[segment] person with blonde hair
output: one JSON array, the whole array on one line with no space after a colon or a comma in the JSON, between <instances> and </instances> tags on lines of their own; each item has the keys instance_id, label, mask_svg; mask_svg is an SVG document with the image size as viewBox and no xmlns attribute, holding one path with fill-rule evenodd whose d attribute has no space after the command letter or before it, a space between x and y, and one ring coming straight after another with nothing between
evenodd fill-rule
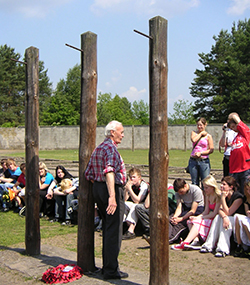
<instances>
[{"instance_id":1,"label":"person with blonde hair","mask_svg":"<svg viewBox=\"0 0 250 285\"><path fill-rule=\"evenodd\" d=\"M51 183L54 181L54 178L52 174L48 172L48 170L45 163L41 162L39 162L39 173L40 179L39 183L40 191L40 217L42 217L46 215L49 216L53 216L54 218L54 199L49 198L48 200L47 192Z\"/></svg>"},{"instance_id":2,"label":"person with blonde hair","mask_svg":"<svg viewBox=\"0 0 250 285\"><path fill-rule=\"evenodd\" d=\"M205 197L205 209L203 213L198 216L190 216L187 222L190 231L186 239L179 244L171 246L171 249L176 250L193 249L193 244L190 245L191 242L196 243L198 237L199 238L204 241L206 241L212 222L214 218L218 213L221 203L220 197L221 193L217 185L215 178L211 174L202 181L204 189Z\"/></svg>"},{"instance_id":3,"label":"person with blonde hair","mask_svg":"<svg viewBox=\"0 0 250 285\"><path fill-rule=\"evenodd\" d=\"M218 214L213 221L210 230L209 234L206 241L202 246L200 250L201 253L207 253L212 252L215 248L215 257L224 257L230 253L230 239L232 232L234 228L234 213L244 214L243 200L243 196L238 190L237 192L239 186L235 179L231 176L227 176L222 178L220 187L221 191L221 206Z\"/></svg>"}]
</instances>

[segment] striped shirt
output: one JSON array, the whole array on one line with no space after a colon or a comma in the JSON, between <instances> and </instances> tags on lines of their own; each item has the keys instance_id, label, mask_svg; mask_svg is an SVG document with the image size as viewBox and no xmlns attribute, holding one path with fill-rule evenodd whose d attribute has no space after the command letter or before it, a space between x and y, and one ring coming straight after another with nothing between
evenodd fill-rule
<instances>
[{"instance_id":1,"label":"striped shirt","mask_svg":"<svg viewBox=\"0 0 250 285\"><path fill-rule=\"evenodd\" d=\"M111 138L106 138L94 151L92 154L86 170L85 172L85 176L87 180L92 180L100 182L106 182L106 174L110 172L114 172L115 176L115 183L120 185L124 185L126 181L126 171L125 166L123 160L118 151L115 142L110 139Z\"/></svg>"}]
</instances>

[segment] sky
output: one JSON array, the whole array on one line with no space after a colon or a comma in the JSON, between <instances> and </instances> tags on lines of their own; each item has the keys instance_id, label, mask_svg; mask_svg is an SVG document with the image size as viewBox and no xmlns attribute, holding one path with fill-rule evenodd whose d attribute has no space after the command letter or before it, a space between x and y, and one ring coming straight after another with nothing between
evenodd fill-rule
<instances>
[{"instance_id":1,"label":"sky","mask_svg":"<svg viewBox=\"0 0 250 285\"><path fill-rule=\"evenodd\" d=\"M149 50L149 39L134 32L134 29L149 35L149 20L156 16L160 16L168 20L167 40L168 68L168 114L173 113L173 103L179 100L194 101L189 89L195 77L194 70L203 68L199 61L199 53L209 53L214 42L213 36L217 36L222 29L230 32L233 24L241 20L250 19L250 0L41 0L0 0L0 45L7 44L23 57L27 48L33 46L39 49L39 59L43 61L49 77L55 88L60 79L65 79L70 68L80 63L81 56L79 52L66 46L65 43L81 48L81 34L91 31L97 35L97 64L98 78L97 93L110 93L114 96L127 97L130 102L141 100L149 103L149 77L148 72Z\"/></svg>"}]
</instances>

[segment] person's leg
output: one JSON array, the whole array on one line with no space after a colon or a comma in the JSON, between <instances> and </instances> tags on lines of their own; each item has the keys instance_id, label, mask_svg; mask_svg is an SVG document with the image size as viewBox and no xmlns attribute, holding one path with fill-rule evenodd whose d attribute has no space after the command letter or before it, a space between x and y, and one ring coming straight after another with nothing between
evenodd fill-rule
<instances>
[{"instance_id":1,"label":"person's leg","mask_svg":"<svg viewBox=\"0 0 250 285\"><path fill-rule=\"evenodd\" d=\"M126 221L129 225L128 231L131 233L134 233L135 228L138 221L138 218L137 214L135 210L135 208L137 204L133 203L132 204L130 208L130 210L127 216Z\"/></svg>"},{"instance_id":2,"label":"person's leg","mask_svg":"<svg viewBox=\"0 0 250 285\"><path fill-rule=\"evenodd\" d=\"M214 249L217 242L219 238L220 230L221 230L222 218L218 215L217 214L213 221L207 238L205 242L201 247L207 249L207 252L211 252Z\"/></svg>"},{"instance_id":3,"label":"person's leg","mask_svg":"<svg viewBox=\"0 0 250 285\"><path fill-rule=\"evenodd\" d=\"M199 166L199 171L201 179L201 181L205 178L210 174L210 162L209 158L202 160L198 162Z\"/></svg>"},{"instance_id":4,"label":"person's leg","mask_svg":"<svg viewBox=\"0 0 250 285\"><path fill-rule=\"evenodd\" d=\"M66 202L65 213L66 211L65 215L65 219L68 220L72 220L72 213L70 213L68 212L68 208L70 208L71 203L74 199L74 194L69 194L67 195L66 196Z\"/></svg>"},{"instance_id":5,"label":"person's leg","mask_svg":"<svg viewBox=\"0 0 250 285\"><path fill-rule=\"evenodd\" d=\"M62 220L64 219L63 208L63 201L64 197L63 199L64 196L58 195L53 196L55 197L55 219Z\"/></svg>"},{"instance_id":6,"label":"person's leg","mask_svg":"<svg viewBox=\"0 0 250 285\"><path fill-rule=\"evenodd\" d=\"M135 208L136 214L137 212L138 217L140 220L144 229L144 231L146 235L150 235L150 219L149 221L150 212L149 208L145 208L145 205L143 204L137 204Z\"/></svg>"},{"instance_id":7,"label":"person's leg","mask_svg":"<svg viewBox=\"0 0 250 285\"><path fill-rule=\"evenodd\" d=\"M101 183L95 182L93 186L93 190L94 198L96 202L102 217L103 223L103 274L105 279L119 277L119 273L118 258L119 253L122 239L122 224L124 212L124 207L123 192L122 188L116 185L116 197L117 207L115 213L112 215L108 215L106 211L108 204L108 199L109 197L107 188L105 183Z\"/></svg>"},{"instance_id":8,"label":"person's leg","mask_svg":"<svg viewBox=\"0 0 250 285\"><path fill-rule=\"evenodd\" d=\"M189 159L189 169L191 177L192 183L192 184L200 186L199 185L199 179L198 166L197 161L193 159Z\"/></svg>"},{"instance_id":9,"label":"person's leg","mask_svg":"<svg viewBox=\"0 0 250 285\"><path fill-rule=\"evenodd\" d=\"M222 221L219 227L220 233L218 242L216 250L216 252L221 252L227 254L225 255L229 255L230 251L230 238L233 231L234 217L230 216L228 216L228 218L230 221L230 223L228 229L226 229L223 227L223 223Z\"/></svg>"},{"instance_id":10,"label":"person's leg","mask_svg":"<svg viewBox=\"0 0 250 285\"><path fill-rule=\"evenodd\" d=\"M224 156L223 160L222 164L223 162L223 177L225 177L229 175L229 159Z\"/></svg>"}]
</instances>

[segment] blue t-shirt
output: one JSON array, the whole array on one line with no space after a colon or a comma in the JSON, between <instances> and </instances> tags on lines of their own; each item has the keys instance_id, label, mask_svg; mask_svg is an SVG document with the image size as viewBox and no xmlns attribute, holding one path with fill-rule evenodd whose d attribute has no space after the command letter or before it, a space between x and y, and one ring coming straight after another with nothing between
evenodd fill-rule
<instances>
[{"instance_id":1,"label":"blue t-shirt","mask_svg":"<svg viewBox=\"0 0 250 285\"><path fill-rule=\"evenodd\" d=\"M15 183L20 175L21 175L22 171L21 173L20 167L18 167L13 171L9 169L8 170L10 174L10 177L7 178L12 178L13 180L12 184L13 183Z\"/></svg>"},{"instance_id":2,"label":"blue t-shirt","mask_svg":"<svg viewBox=\"0 0 250 285\"><path fill-rule=\"evenodd\" d=\"M44 184L50 185L52 182L53 180L54 182L54 178L52 174L48 172L47 172L45 176L45 180Z\"/></svg>"}]
</instances>

